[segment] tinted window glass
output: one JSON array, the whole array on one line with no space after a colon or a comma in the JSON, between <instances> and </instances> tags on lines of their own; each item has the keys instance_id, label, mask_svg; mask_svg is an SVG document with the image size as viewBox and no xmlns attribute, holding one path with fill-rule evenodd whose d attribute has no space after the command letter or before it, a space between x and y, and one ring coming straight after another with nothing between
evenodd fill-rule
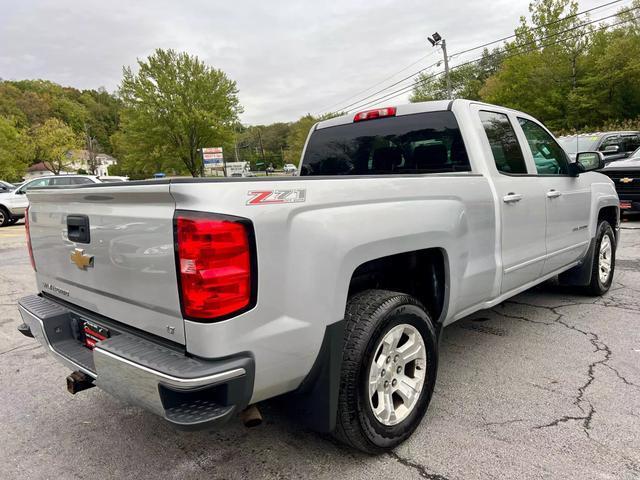
<instances>
[{"instance_id":1,"label":"tinted window glass","mask_svg":"<svg viewBox=\"0 0 640 480\"><path fill-rule=\"evenodd\" d=\"M470 167L466 151L456 119L452 112L444 111L376 119L321 129L312 133L303 160L301 175L359 175L431 173L461 171L469 171Z\"/></svg>"},{"instance_id":2,"label":"tinted window glass","mask_svg":"<svg viewBox=\"0 0 640 480\"><path fill-rule=\"evenodd\" d=\"M621 151L626 152L632 152L636 150L640 145L640 136L636 134L632 135L622 135L622 146Z\"/></svg>"},{"instance_id":3,"label":"tinted window glass","mask_svg":"<svg viewBox=\"0 0 640 480\"><path fill-rule=\"evenodd\" d=\"M586 136L575 136L565 137L558 139L558 141L565 151L571 154L574 154L578 152L588 151L592 151L596 150L596 146L600 138L600 137L594 135Z\"/></svg>"},{"instance_id":4,"label":"tinted window glass","mask_svg":"<svg viewBox=\"0 0 640 480\"><path fill-rule=\"evenodd\" d=\"M37 187L41 187L48 186L49 184L50 179L48 178L44 178L46 179L41 179L35 180L27 184L23 187L22 186L21 191L26 191L32 188Z\"/></svg>"},{"instance_id":5,"label":"tinted window glass","mask_svg":"<svg viewBox=\"0 0 640 480\"><path fill-rule=\"evenodd\" d=\"M490 144L496 166L499 171L511 174L527 174L526 165L522 151L515 132L506 114L484 111L480 111L480 118Z\"/></svg>"},{"instance_id":6,"label":"tinted window glass","mask_svg":"<svg viewBox=\"0 0 640 480\"><path fill-rule=\"evenodd\" d=\"M546 130L536 123L527 119L519 118L518 120L522 128L531 150L536 166L537 174L568 174L568 165L567 158L563 150L550 134Z\"/></svg>"},{"instance_id":7,"label":"tinted window glass","mask_svg":"<svg viewBox=\"0 0 640 480\"><path fill-rule=\"evenodd\" d=\"M612 135L614 136L609 136L604 139L598 150L604 152L607 154L614 154L622 151L621 140L620 136L616 135ZM617 149L611 149L611 147L617 147ZM609 148L609 151L605 152L605 151Z\"/></svg>"},{"instance_id":8,"label":"tinted window glass","mask_svg":"<svg viewBox=\"0 0 640 480\"><path fill-rule=\"evenodd\" d=\"M93 183L89 178L81 177L74 177L72 180L72 184L80 185L85 184Z\"/></svg>"},{"instance_id":9,"label":"tinted window glass","mask_svg":"<svg viewBox=\"0 0 640 480\"><path fill-rule=\"evenodd\" d=\"M51 179L51 184L57 186L67 185L67 186L72 184L72 180L71 178L63 177L58 177Z\"/></svg>"}]
</instances>

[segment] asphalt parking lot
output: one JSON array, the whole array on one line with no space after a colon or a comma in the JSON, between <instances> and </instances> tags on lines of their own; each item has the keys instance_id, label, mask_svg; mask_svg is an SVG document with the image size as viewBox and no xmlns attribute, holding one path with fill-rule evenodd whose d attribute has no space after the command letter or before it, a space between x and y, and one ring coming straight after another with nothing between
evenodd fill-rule
<instances>
[{"instance_id":1,"label":"asphalt parking lot","mask_svg":"<svg viewBox=\"0 0 640 480\"><path fill-rule=\"evenodd\" d=\"M374 458L350 450L330 439L301 428L287 417L285 406L270 402L261 407L266 422L250 431L236 421L217 432L180 433L171 429L158 417L124 404L95 388L72 397L66 392L65 378L69 372L50 358L41 346L16 332L20 321L16 303L19 297L35 292L34 276L26 253L23 224L0 228L0 479L93 478L179 479L337 478L358 479L385 478L469 479L514 478L640 479L640 221L624 222L613 289L603 298L582 297L549 284L525 293L489 311L481 312L445 329L441 347L440 370L433 400L425 420L411 439L392 453Z\"/></svg>"}]
</instances>

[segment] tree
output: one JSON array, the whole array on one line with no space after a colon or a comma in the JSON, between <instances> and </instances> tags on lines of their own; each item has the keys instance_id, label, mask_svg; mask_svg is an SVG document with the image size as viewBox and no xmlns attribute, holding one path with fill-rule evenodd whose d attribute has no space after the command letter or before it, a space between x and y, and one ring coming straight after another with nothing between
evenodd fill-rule
<instances>
[{"instance_id":1,"label":"tree","mask_svg":"<svg viewBox=\"0 0 640 480\"><path fill-rule=\"evenodd\" d=\"M311 129L315 123L341 115L343 113L333 112L316 117L309 114L302 117L297 121L290 124L289 131L287 137L287 149L284 153L284 158L286 163L291 163L295 165L299 163L304 145Z\"/></svg>"},{"instance_id":2,"label":"tree","mask_svg":"<svg viewBox=\"0 0 640 480\"><path fill-rule=\"evenodd\" d=\"M222 71L208 66L194 56L169 50L158 49L145 60L138 60L138 73L125 66L119 92L123 103L120 130L114 139L123 155L120 160L141 170L150 162L152 169L160 167L181 171L187 170L192 176L202 175L203 167L199 149L203 147L218 146L233 139L233 125L241 111L236 83L228 78Z\"/></svg>"},{"instance_id":3,"label":"tree","mask_svg":"<svg viewBox=\"0 0 640 480\"><path fill-rule=\"evenodd\" d=\"M491 52L485 48L480 59L471 63L453 66L450 71L450 75L453 97L474 100L481 100L480 91L486 79L497 72L500 66L503 54L500 49L496 48ZM410 96L410 102L416 102L448 99L449 95L447 91L446 78L441 72L437 74L424 72L414 79L415 85Z\"/></svg>"},{"instance_id":4,"label":"tree","mask_svg":"<svg viewBox=\"0 0 640 480\"><path fill-rule=\"evenodd\" d=\"M79 147L81 143L78 137L70 127L61 120L54 118L50 118L42 125L36 128L34 134L36 153L37 158L43 162L47 169L56 175L70 168L73 162L72 157L69 155L70 151Z\"/></svg>"},{"instance_id":5,"label":"tree","mask_svg":"<svg viewBox=\"0 0 640 480\"><path fill-rule=\"evenodd\" d=\"M0 178L8 180L17 180L21 179L28 164L28 160L32 154L32 145L27 134L16 126L15 122L5 117L0 117Z\"/></svg>"},{"instance_id":6,"label":"tree","mask_svg":"<svg viewBox=\"0 0 640 480\"><path fill-rule=\"evenodd\" d=\"M577 17L578 3L573 0L534 0L529 6L531 25L522 17L513 42L507 43L504 49L505 58L498 72L487 80L480 93L483 100L526 111L543 120L552 128L559 129L570 127L580 123L585 110L581 106L581 87L588 72L583 67L593 35L593 27L585 24L589 19L588 15Z\"/></svg>"}]
</instances>

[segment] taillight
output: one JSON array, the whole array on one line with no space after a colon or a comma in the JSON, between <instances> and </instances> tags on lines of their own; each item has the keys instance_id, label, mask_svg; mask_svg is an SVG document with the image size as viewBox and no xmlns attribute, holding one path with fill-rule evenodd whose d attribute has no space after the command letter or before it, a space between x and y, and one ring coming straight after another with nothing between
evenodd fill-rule
<instances>
[{"instance_id":1,"label":"taillight","mask_svg":"<svg viewBox=\"0 0 640 480\"><path fill-rule=\"evenodd\" d=\"M25 228L27 241L27 245L31 264L35 272L35 270L36 270L31 241L30 236L29 213L29 206L28 206L25 211Z\"/></svg>"},{"instance_id":2,"label":"taillight","mask_svg":"<svg viewBox=\"0 0 640 480\"><path fill-rule=\"evenodd\" d=\"M386 117L395 116L396 114L396 107L388 107L384 108L376 109L360 112L354 116L354 122L362 121L367 120Z\"/></svg>"},{"instance_id":3,"label":"taillight","mask_svg":"<svg viewBox=\"0 0 640 480\"><path fill-rule=\"evenodd\" d=\"M254 236L251 221L235 217L184 211L177 212L175 220L177 265L180 283L182 310L185 318L197 320L212 321L224 319L253 307L256 294L254 286L256 270Z\"/></svg>"}]
</instances>

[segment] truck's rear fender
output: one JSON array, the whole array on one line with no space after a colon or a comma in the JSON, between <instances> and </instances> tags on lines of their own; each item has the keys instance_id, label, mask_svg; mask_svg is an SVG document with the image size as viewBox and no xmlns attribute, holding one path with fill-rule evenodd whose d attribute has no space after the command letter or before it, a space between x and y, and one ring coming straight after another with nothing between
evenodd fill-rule
<instances>
[{"instance_id":1,"label":"truck's rear fender","mask_svg":"<svg viewBox=\"0 0 640 480\"><path fill-rule=\"evenodd\" d=\"M209 211L249 218L255 227L258 267L258 290L256 307L234 318L210 324L185 321L186 345L189 353L206 358L214 358L250 350L256 359L256 375L253 402L296 389L309 373L320 351L327 327L343 319L352 277L359 266L382 257L433 248L446 251L450 298L447 311L454 311L486 298L494 283L495 269L495 221L490 190L486 178L476 175L452 175L405 178L307 179L267 182L229 182L217 191L211 183L171 185L177 209ZM276 205L248 206L249 192L271 190L305 190L305 201Z\"/></svg>"}]
</instances>

